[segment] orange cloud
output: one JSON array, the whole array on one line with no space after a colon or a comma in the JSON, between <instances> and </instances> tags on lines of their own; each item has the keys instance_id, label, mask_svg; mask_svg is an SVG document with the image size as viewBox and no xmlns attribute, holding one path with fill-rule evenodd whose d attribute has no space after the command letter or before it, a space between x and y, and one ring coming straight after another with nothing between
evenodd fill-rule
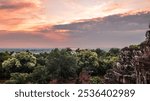
<instances>
[{"instance_id":1,"label":"orange cloud","mask_svg":"<svg viewBox=\"0 0 150 101\"><path fill-rule=\"evenodd\" d=\"M29 34L39 35L47 39L61 42L67 40L69 36L69 32L68 30L56 29L50 28L54 25L49 25L53 22L60 24L61 23L70 23L76 20L85 22L84 21L86 20L80 20L83 19L88 19L100 17L103 17L116 14L125 13L126 15L133 14L133 12L141 10L150 10L149 4L150 0L143 0L142 2L139 0L126 0L118 1L114 2L114 0L105 1L101 0L86 1L76 0L0 0L0 30L17 31L23 31L31 33ZM86 26L82 26L83 29L87 29L91 27L92 26L87 25ZM38 28L42 26L44 28ZM46 27L47 25L51 27Z\"/></svg>"},{"instance_id":2,"label":"orange cloud","mask_svg":"<svg viewBox=\"0 0 150 101\"><path fill-rule=\"evenodd\" d=\"M45 37L46 38L50 40L56 41L59 42L63 42L67 40L69 35L70 34L64 33L48 33L44 35Z\"/></svg>"},{"instance_id":3,"label":"orange cloud","mask_svg":"<svg viewBox=\"0 0 150 101\"><path fill-rule=\"evenodd\" d=\"M121 17L126 16L132 15L136 15L142 13L144 14L145 12L145 14L150 12L150 9L140 9L136 10L132 11L134 10L132 10L125 13L121 14Z\"/></svg>"},{"instance_id":4,"label":"orange cloud","mask_svg":"<svg viewBox=\"0 0 150 101\"><path fill-rule=\"evenodd\" d=\"M20 30L29 30L30 27L43 23L42 22L40 19L44 16L42 16L42 4L41 0L1 0L0 3L0 22L1 22L0 26L0 30L13 30L11 31Z\"/></svg>"},{"instance_id":5,"label":"orange cloud","mask_svg":"<svg viewBox=\"0 0 150 101\"><path fill-rule=\"evenodd\" d=\"M117 3L113 3L109 5L108 6L107 8L102 11L104 12L111 12L117 9L122 8L123 5Z\"/></svg>"},{"instance_id":6,"label":"orange cloud","mask_svg":"<svg viewBox=\"0 0 150 101\"><path fill-rule=\"evenodd\" d=\"M33 27L48 24L64 24L74 22L75 20L88 19L100 17L103 17L116 14L125 13L129 11L133 11L141 9L142 10L149 9L150 11L150 0L143 0L141 3L141 0L118 0L114 2L114 0L85 0L37 0L0 0L0 30L9 30L14 31L19 30L34 31Z\"/></svg>"},{"instance_id":7,"label":"orange cloud","mask_svg":"<svg viewBox=\"0 0 150 101\"><path fill-rule=\"evenodd\" d=\"M36 6L36 5L30 2L16 2L6 1L2 1L0 4L1 4L0 9L1 10L13 11L17 11L21 9L28 8L32 8Z\"/></svg>"},{"instance_id":8,"label":"orange cloud","mask_svg":"<svg viewBox=\"0 0 150 101\"><path fill-rule=\"evenodd\" d=\"M111 2L106 5L103 10L103 12L105 16L117 14L122 14L122 16L133 15L138 13L139 12L145 12L150 11L150 5L149 7L150 1L150 0L143 0L141 3L141 0L123 0L115 2L111 0L110 0Z\"/></svg>"},{"instance_id":9,"label":"orange cloud","mask_svg":"<svg viewBox=\"0 0 150 101\"><path fill-rule=\"evenodd\" d=\"M47 39L59 42L67 41L67 40L69 37L69 30L59 29L52 28L54 27L52 25L51 27L47 25L48 26L41 26L34 29L36 33L32 33L35 34L40 34Z\"/></svg>"}]
</instances>

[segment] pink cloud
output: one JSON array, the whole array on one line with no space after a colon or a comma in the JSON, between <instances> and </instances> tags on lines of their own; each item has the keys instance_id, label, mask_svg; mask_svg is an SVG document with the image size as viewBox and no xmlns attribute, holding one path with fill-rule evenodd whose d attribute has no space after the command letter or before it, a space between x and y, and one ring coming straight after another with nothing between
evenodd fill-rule
<instances>
[{"instance_id":1,"label":"pink cloud","mask_svg":"<svg viewBox=\"0 0 150 101\"><path fill-rule=\"evenodd\" d=\"M122 0L114 2L114 0L110 0L106 1L102 0L95 0L91 1L85 0L0 0L0 46L13 46L20 47L23 45L24 47L31 46L29 47L39 46L48 47L49 43L50 44L55 47L56 46L66 46L69 44L76 44L80 46L82 42L83 43L82 45L84 48L85 44L88 46L93 42L95 46L95 38L99 38L97 37L93 37L96 32L98 36L101 31L99 30L100 28L98 24L95 28L94 26L99 23L103 21L105 17L111 15L120 14L122 13L127 16L135 13L136 15L139 11L143 12L150 11L150 0ZM52 22L63 25L62 23L73 24L72 26L68 25L68 29L54 28ZM108 27L110 26L105 25L107 26L103 29L104 24L101 28L101 30L103 30ZM83 24L84 22L90 22L84 25ZM77 23L82 22L81 25ZM89 39L93 38L91 42L91 40ZM78 20L78 22L75 21L76 20ZM78 42L78 38L80 39ZM80 20L83 19L85 20ZM112 28L111 26L110 29ZM4 30L6 31L1 31ZM86 34L89 33L88 35Z\"/></svg>"},{"instance_id":2,"label":"pink cloud","mask_svg":"<svg viewBox=\"0 0 150 101\"><path fill-rule=\"evenodd\" d=\"M39 21L37 21L43 17L42 12L42 4L41 0L3 0L1 1L0 2L0 22L1 22L0 26L0 30L13 30L11 31L18 30L26 30L33 26L38 25L36 24L41 22Z\"/></svg>"},{"instance_id":3,"label":"pink cloud","mask_svg":"<svg viewBox=\"0 0 150 101\"><path fill-rule=\"evenodd\" d=\"M121 7L124 5L117 3L113 3L109 5L102 11L105 12L111 12L117 9L123 8Z\"/></svg>"},{"instance_id":4,"label":"pink cloud","mask_svg":"<svg viewBox=\"0 0 150 101\"><path fill-rule=\"evenodd\" d=\"M46 32L40 31L42 30L30 31L0 31L0 47L6 48L10 47L19 48L17 47L30 48L34 48L43 47L41 48L48 47L54 47L58 46L60 47L64 45L66 45L62 43L67 43L67 42L69 38L69 34L67 32L59 30L54 30L52 29Z\"/></svg>"},{"instance_id":5,"label":"pink cloud","mask_svg":"<svg viewBox=\"0 0 150 101\"><path fill-rule=\"evenodd\" d=\"M61 29L56 29L52 27L54 26L45 25L47 26L39 26L34 28L35 33L32 34L40 34L47 39L60 42L67 41L67 40L69 37L69 30Z\"/></svg>"},{"instance_id":6,"label":"pink cloud","mask_svg":"<svg viewBox=\"0 0 150 101\"><path fill-rule=\"evenodd\" d=\"M0 10L11 11L16 11L26 8L33 8L37 5L33 4L35 3L27 2L22 1L24 2L20 2L6 1L2 1L1 3L0 1L1 7L0 5Z\"/></svg>"}]
</instances>

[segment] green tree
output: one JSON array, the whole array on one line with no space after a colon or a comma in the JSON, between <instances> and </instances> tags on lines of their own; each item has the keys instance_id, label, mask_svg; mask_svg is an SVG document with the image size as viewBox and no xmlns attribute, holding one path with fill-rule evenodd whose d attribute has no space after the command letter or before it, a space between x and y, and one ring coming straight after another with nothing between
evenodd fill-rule
<instances>
[{"instance_id":1,"label":"green tree","mask_svg":"<svg viewBox=\"0 0 150 101\"><path fill-rule=\"evenodd\" d=\"M8 74L7 74L5 69L3 68L2 67L2 63L6 60L11 57L10 52L9 54L6 50L6 52L1 52L0 55L0 79L5 79L9 78Z\"/></svg>"},{"instance_id":2,"label":"green tree","mask_svg":"<svg viewBox=\"0 0 150 101\"><path fill-rule=\"evenodd\" d=\"M98 57L101 57L105 55L107 53L105 51L99 48L98 48L94 51L97 53Z\"/></svg>"},{"instance_id":3,"label":"green tree","mask_svg":"<svg viewBox=\"0 0 150 101\"><path fill-rule=\"evenodd\" d=\"M93 52L89 50L84 50L77 52L78 62L79 67L77 73L78 71L78 76L82 70L85 69L86 69L87 72L92 72L93 74L95 70L96 72L97 67L99 67L98 56L96 52Z\"/></svg>"},{"instance_id":4,"label":"green tree","mask_svg":"<svg viewBox=\"0 0 150 101\"><path fill-rule=\"evenodd\" d=\"M58 49L54 49L54 51L53 49L49 55L48 55L46 64L47 70L49 73L50 79L52 80L57 79L58 83L64 83L73 78L74 79L76 78L76 74L77 64L76 56L73 54L70 53L72 52L69 52L64 49L60 50Z\"/></svg>"},{"instance_id":5,"label":"green tree","mask_svg":"<svg viewBox=\"0 0 150 101\"><path fill-rule=\"evenodd\" d=\"M18 71L18 68L21 67L21 64L19 60L13 57L11 58L10 58L6 60L2 63L2 67L8 72L10 73Z\"/></svg>"},{"instance_id":6,"label":"green tree","mask_svg":"<svg viewBox=\"0 0 150 101\"><path fill-rule=\"evenodd\" d=\"M3 61L6 60L12 56L6 51L7 52L4 52L0 53L0 63L1 65Z\"/></svg>"},{"instance_id":7,"label":"green tree","mask_svg":"<svg viewBox=\"0 0 150 101\"><path fill-rule=\"evenodd\" d=\"M98 49L95 50L95 51L98 55L99 68L96 69L95 72L94 76L100 76L98 75L102 76L105 75L107 70L112 68L115 62L119 60L119 57L120 49L116 48L112 48L107 52L98 48Z\"/></svg>"},{"instance_id":8,"label":"green tree","mask_svg":"<svg viewBox=\"0 0 150 101\"><path fill-rule=\"evenodd\" d=\"M93 84L101 84L102 82L101 78L99 76L95 76L90 78L90 83Z\"/></svg>"},{"instance_id":9,"label":"green tree","mask_svg":"<svg viewBox=\"0 0 150 101\"><path fill-rule=\"evenodd\" d=\"M29 79L29 74L27 73L11 73L11 77L9 81L8 79L5 83L14 84L23 84L28 83Z\"/></svg>"},{"instance_id":10,"label":"green tree","mask_svg":"<svg viewBox=\"0 0 150 101\"><path fill-rule=\"evenodd\" d=\"M37 65L40 65L45 66L46 64L47 59L46 61L48 54L49 53L43 52L45 53L34 54L34 56L35 56L37 61Z\"/></svg>"},{"instance_id":11,"label":"green tree","mask_svg":"<svg viewBox=\"0 0 150 101\"><path fill-rule=\"evenodd\" d=\"M49 83L49 77L48 72L45 66L41 66L39 65L36 67L35 68L31 74L30 72L30 76L28 77L30 77L30 81L33 83L44 84Z\"/></svg>"},{"instance_id":12,"label":"green tree","mask_svg":"<svg viewBox=\"0 0 150 101\"><path fill-rule=\"evenodd\" d=\"M109 51L110 54L113 55L118 55L120 53L120 49L118 48L111 48Z\"/></svg>"},{"instance_id":13,"label":"green tree","mask_svg":"<svg viewBox=\"0 0 150 101\"><path fill-rule=\"evenodd\" d=\"M15 56L20 62L23 67L26 67L32 69L36 66L36 59L35 55L34 57L32 53L28 52L21 52L16 54L15 55Z\"/></svg>"},{"instance_id":14,"label":"green tree","mask_svg":"<svg viewBox=\"0 0 150 101\"><path fill-rule=\"evenodd\" d=\"M34 57L32 53L28 52L19 52L21 53L12 54L11 58L9 58L2 63L2 66L3 68L11 73L12 72L17 72L28 73L32 72L32 71L36 65L36 57Z\"/></svg>"},{"instance_id":15,"label":"green tree","mask_svg":"<svg viewBox=\"0 0 150 101\"><path fill-rule=\"evenodd\" d=\"M130 45L129 48L132 49L136 49L134 50L139 49L140 49L140 45Z\"/></svg>"}]
</instances>

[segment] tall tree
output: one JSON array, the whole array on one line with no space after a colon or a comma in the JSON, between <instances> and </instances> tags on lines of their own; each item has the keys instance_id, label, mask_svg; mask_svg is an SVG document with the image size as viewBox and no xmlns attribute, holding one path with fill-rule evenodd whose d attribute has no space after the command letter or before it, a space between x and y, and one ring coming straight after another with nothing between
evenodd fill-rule
<instances>
[{"instance_id":1,"label":"tall tree","mask_svg":"<svg viewBox=\"0 0 150 101\"><path fill-rule=\"evenodd\" d=\"M99 66L98 60L98 56L96 52L93 52L89 50L83 50L77 53L78 61L79 69L78 70L78 74L83 70L81 69L86 69L88 71L92 71L97 67Z\"/></svg>"},{"instance_id":2,"label":"tall tree","mask_svg":"<svg viewBox=\"0 0 150 101\"><path fill-rule=\"evenodd\" d=\"M36 64L36 57L34 57L32 53L28 52L22 52L14 54L10 57L12 58L9 58L2 63L2 67L9 71L10 72L18 72L27 73L31 72L34 68Z\"/></svg>"},{"instance_id":3,"label":"tall tree","mask_svg":"<svg viewBox=\"0 0 150 101\"><path fill-rule=\"evenodd\" d=\"M75 55L70 52L69 52L64 49L60 50L58 49L54 49L54 51L53 49L49 55L48 54L46 65L48 73L49 71L50 79L52 80L56 79L58 83L64 83L71 79L75 79L76 77L77 61Z\"/></svg>"}]
</instances>

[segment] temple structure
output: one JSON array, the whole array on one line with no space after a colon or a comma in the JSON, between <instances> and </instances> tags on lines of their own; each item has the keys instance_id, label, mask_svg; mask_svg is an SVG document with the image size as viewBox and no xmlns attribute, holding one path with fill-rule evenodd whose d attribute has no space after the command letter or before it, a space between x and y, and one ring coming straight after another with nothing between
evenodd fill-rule
<instances>
[{"instance_id":1,"label":"temple structure","mask_svg":"<svg viewBox=\"0 0 150 101\"><path fill-rule=\"evenodd\" d=\"M104 83L115 84L134 84L150 84L150 31L149 29L146 33L146 38L144 42L143 42L139 45L134 45L127 47L123 48L120 53L119 60L112 69L108 70L104 78L105 78Z\"/></svg>"}]
</instances>

